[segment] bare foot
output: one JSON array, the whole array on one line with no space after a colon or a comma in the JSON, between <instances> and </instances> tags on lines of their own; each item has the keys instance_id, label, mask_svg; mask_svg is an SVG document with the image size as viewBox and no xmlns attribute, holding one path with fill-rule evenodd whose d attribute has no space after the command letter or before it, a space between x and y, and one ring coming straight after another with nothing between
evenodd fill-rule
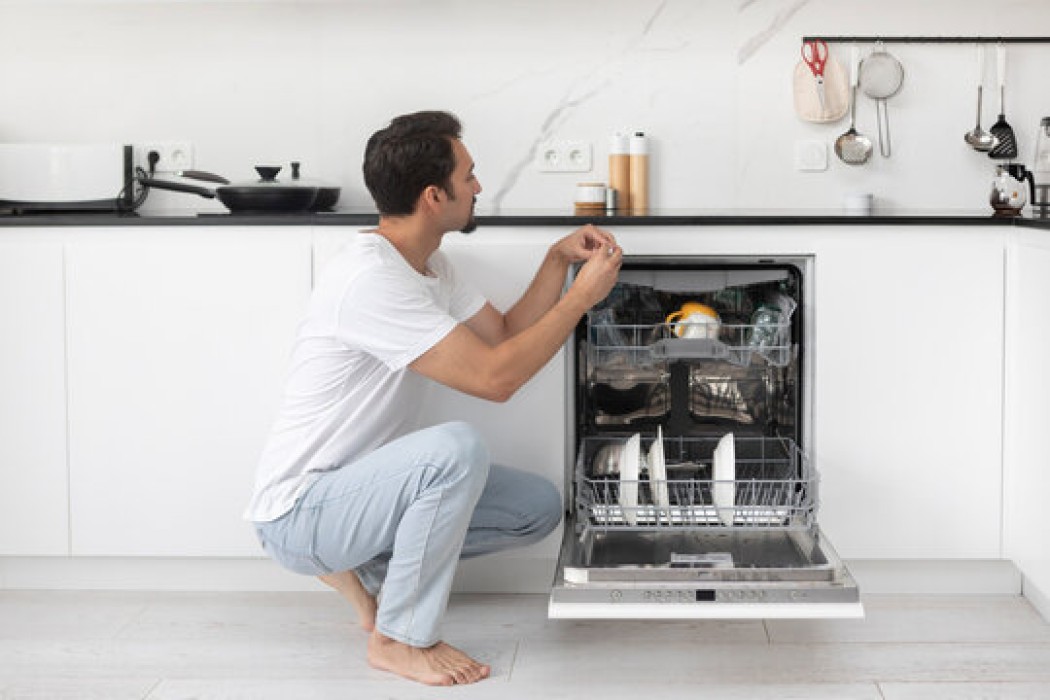
<instances>
[{"instance_id":1,"label":"bare foot","mask_svg":"<svg viewBox=\"0 0 1050 700\"><path fill-rule=\"evenodd\" d=\"M351 603L358 615L361 628L367 632L373 632L377 611L377 600L365 589L357 575L352 571L342 572L318 576L320 580L335 589L347 600Z\"/></svg>"},{"instance_id":2,"label":"bare foot","mask_svg":"<svg viewBox=\"0 0 1050 700\"><path fill-rule=\"evenodd\" d=\"M369 639L367 659L373 667L395 673L409 679L431 685L447 685L473 683L488 677L491 668L474 660L459 650L443 642L424 648L413 647L394 640L374 631Z\"/></svg>"}]
</instances>

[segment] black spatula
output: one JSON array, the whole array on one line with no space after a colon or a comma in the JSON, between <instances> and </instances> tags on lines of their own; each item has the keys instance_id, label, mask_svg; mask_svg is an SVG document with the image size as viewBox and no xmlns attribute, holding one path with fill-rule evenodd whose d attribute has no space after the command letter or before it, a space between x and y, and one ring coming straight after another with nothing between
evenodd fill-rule
<instances>
[{"instance_id":1,"label":"black spatula","mask_svg":"<svg viewBox=\"0 0 1050 700\"><path fill-rule=\"evenodd\" d=\"M1005 46L1000 43L997 47L997 76L1000 95L1000 104L998 120L990 127L989 131L998 141L988 152L989 157L995 159L1015 159L1018 153L1016 141L1013 129L1005 120L1005 108L1004 103L1006 59Z\"/></svg>"}]
</instances>

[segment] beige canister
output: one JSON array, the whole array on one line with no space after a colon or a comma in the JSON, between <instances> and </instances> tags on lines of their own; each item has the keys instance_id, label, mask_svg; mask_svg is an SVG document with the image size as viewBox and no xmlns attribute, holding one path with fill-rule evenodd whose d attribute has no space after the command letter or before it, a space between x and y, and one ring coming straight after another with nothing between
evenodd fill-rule
<instances>
[{"instance_id":1,"label":"beige canister","mask_svg":"<svg viewBox=\"0 0 1050 700\"><path fill-rule=\"evenodd\" d=\"M630 210L630 182L629 139L625 134L617 133L611 138L608 161L609 179L609 188L615 192L616 210Z\"/></svg>"}]
</instances>

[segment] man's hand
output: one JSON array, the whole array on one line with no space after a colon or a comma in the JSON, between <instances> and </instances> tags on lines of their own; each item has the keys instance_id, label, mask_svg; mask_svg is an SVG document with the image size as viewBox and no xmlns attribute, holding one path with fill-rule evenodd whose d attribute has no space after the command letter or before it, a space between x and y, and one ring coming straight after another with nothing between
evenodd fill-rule
<instances>
[{"instance_id":1,"label":"man's hand","mask_svg":"<svg viewBox=\"0 0 1050 700\"><path fill-rule=\"evenodd\" d=\"M595 252L605 248L617 246L615 238L611 233L592 224L588 224L580 228L558 241L552 247L552 251L559 255L565 263L570 264L589 260Z\"/></svg>"},{"instance_id":2,"label":"man's hand","mask_svg":"<svg viewBox=\"0 0 1050 700\"><path fill-rule=\"evenodd\" d=\"M580 268L568 293L576 293L581 295L581 300L590 308L605 298L616 284L623 258L623 251L609 234L609 241L604 243L599 247L588 251L589 258ZM601 231L595 228L595 232Z\"/></svg>"}]
</instances>

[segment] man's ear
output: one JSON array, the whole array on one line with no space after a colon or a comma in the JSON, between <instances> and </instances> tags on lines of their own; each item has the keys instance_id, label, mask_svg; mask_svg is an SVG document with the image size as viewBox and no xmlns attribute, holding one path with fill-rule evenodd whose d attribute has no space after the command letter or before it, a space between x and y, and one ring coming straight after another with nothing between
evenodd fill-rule
<instances>
[{"instance_id":1,"label":"man's ear","mask_svg":"<svg viewBox=\"0 0 1050 700\"><path fill-rule=\"evenodd\" d=\"M440 203L445 195L444 191L438 185L430 185L425 188L421 194L421 198L427 205L434 206Z\"/></svg>"}]
</instances>

